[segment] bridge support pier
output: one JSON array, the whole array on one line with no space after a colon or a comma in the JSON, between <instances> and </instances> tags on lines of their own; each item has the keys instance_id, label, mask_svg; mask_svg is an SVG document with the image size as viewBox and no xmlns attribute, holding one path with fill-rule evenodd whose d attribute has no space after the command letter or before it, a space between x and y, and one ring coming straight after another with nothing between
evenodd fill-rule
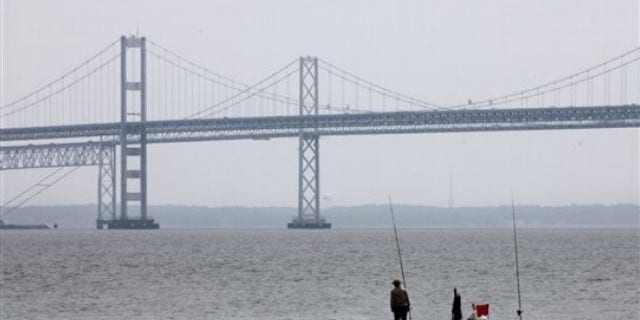
<instances>
[{"instance_id":1,"label":"bridge support pier","mask_svg":"<svg viewBox=\"0 0 640 320\"><path fill-rule=\"evenodd\" d=\"M103 229L111 221L116 220L116 204L115 181L116 173L115 146L110 146L100 145L100 149L98 155L99 159L98 170L98 210L96 224L97 222L97 229Z\"/></svg>"},{"instance_id":2,"label":"bridge support pier","mask_svg":"<svg viewBox=\"0 0 640 320\"><path fill-rule=\"evenodd\" d=\"M299 133L299 175L298 184L299 188L298 199L298 216L288 224L288 228L321 229L330 228L331 224L321 217L320 212L319 149L319 135L316 129L301 129ZM318 71L317 58L307 57L301 57L299 69L300 85L299 92L300 96L299 105L300 103L299 115L318 115Z\"/></svg>"}]
</instances>

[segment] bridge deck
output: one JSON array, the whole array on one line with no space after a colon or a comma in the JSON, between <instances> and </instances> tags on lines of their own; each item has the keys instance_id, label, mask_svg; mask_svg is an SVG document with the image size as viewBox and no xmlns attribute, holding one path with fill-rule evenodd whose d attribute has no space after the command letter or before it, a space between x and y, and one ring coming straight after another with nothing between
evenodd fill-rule
<instances>
[{"instance_id":1,"label":"bridge deck","mask_svg":"<svg viewBox=\"0 0 640 320\"><path fill-rule=\"evenodd\" d=\"M305 116L288 116L154 121L131 123L126 124L127 133L134 134L146 131L148 143L161 143L211 140L264 139L299 136L301 130L312 134L327 135L354 135L408 133L486 131L531 130L640 127L640 105L623 105L617 106L508 109L425 111ZM0 141L43 140L87 137L101 137L114 141L118 140L122 124L118 123L104 123L63 126L0 129Z\"/></svg>"}]
</instances>

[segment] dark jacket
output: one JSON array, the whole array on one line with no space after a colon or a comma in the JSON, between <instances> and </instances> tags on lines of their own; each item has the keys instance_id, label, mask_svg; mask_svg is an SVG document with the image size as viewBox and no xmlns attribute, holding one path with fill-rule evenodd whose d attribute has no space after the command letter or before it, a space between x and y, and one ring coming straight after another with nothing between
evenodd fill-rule
<instances>
[{"instance_id":1,"label":"dark jacket","mask_svg":"<svg viewBox=\"0 0 640 320\"><path fill-rule=\"evenodd\" d=\"M410 305L410 303L407 292L403 289L399 287L396 287L391 291L390 296L390 306L393 311L394 309L395 308L400 307L404 307L408 308Z\"/></svg>"},{"instance_id":2,"label":"dark jacket","mask_svg":"<svg viewBox=\"0 0 640 320\"><path fill-rule=\"evenodd\" d=\"M455 294L454 297L452 309L452 319L454 320L458 320L462 319L461 301L461 297L459 294Z\"/></svg>"}]
</instances>

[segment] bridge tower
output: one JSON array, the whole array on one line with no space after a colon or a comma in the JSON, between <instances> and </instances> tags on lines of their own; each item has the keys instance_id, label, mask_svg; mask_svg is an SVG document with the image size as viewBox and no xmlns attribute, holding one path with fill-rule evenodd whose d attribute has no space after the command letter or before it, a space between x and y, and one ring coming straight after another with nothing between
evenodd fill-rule
<instances>
[{"instance_id":1,"label":"bridge tower","mask_svg":"<svg viewBox=\"0 0 640 320\"><path fill-rule=\"evenodd\" d=\"M316 129L300 129L299 136L299 175L298 184L299 188L298 199L298 216L288 224L288 228L330 228L331 224L321 217L320 212L319 152L319 135ZM300 57L299 68L299 116L312 115L318 115L318 61L316 57L308 57Z\"/></svg>"},{"instance_id":2,"label":"bridge tower","mask_svg":"<svg viewBox=\"0 0 640 320\"><path fill-rule=\"evenodd\" d=\"M133 126L134 122L146 122L146 38L133 36L128 37L122 36L120 40L121 48L121 119L120 142L120 217L107 223L109 229L155 229L160 226L147 216L147 139L145 129L141 126ZM131 211L139 207L139 215L133 216ZM129 204L136 204L139 206L133 206Z\"/></svg>"}]
</instances>

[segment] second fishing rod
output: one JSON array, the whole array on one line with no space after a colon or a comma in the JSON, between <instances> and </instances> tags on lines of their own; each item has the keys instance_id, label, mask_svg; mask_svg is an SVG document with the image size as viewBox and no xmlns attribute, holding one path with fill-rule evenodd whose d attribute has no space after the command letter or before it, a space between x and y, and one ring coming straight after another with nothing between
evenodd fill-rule
<instances>
[{"instance_id":1,"label":"second fishing rod","mask_svg":"<svg viewBox=\"0 0 640 320\"><path fill-rule=\"evenodd\" d=\"M405 277L403 262L401 250L395 221L395 216L393 208L392 201L390 195L388 197L390 213L391 215L394 233L397 250L400 265L402 280L403 284L404 282L405 292L407 289L407 285ZM412 320L411 312L409 307L407 312L409 317L409 320ZM408 292L407 295L407 300L409 300L408 297Z\"/></svg>"}]
</instances>

